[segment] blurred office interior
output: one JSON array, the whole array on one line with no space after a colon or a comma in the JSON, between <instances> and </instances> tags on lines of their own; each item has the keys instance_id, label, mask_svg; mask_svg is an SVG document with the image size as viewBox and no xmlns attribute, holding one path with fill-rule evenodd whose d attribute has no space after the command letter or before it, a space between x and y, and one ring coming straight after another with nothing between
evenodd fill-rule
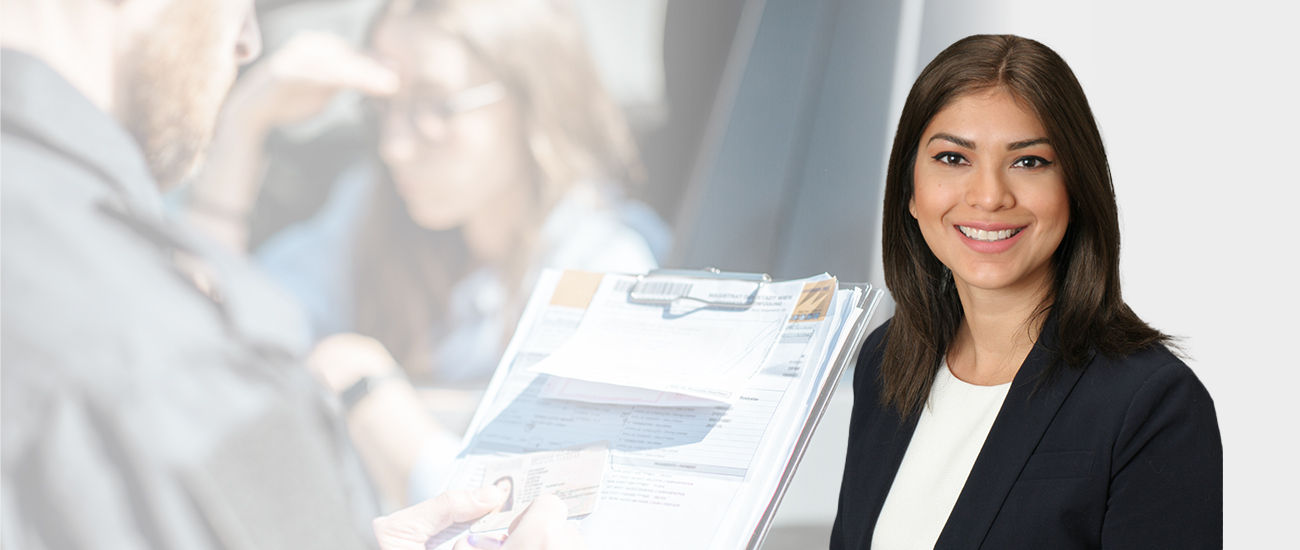
<instances>
[{"instance_id":1,"label":"blurred office interior","mask_svg":"<svg viewBox=\"0 0 1300 550\"><path fill-rule=\"evenodd\" d=\"M763 272L782 279L829 272L844 280L880 283L878 228L884 168L896 119L913 78L936 53L958 38L975 33L1016 33L1056 48L1078 74L1107 140L1125 233L1123 269L1127 300L1139 314L1161 329L1183 337L1190 364L1216 398L1225 448L1225 535L1229 547L1269 547L1296 507L1282 495L1299 488L1278 433L1293 433L1296 415L1277 388L1294 386L1298 362L1275 343L1293 336L1297 323L1282 312L1300 309L1295 292L1284 290L1294 277L1282 224L1300 197L1283 132L1300 122L1294 95L1294 59L1300 44L1286 24L1300 15L1295 2L1163 2L984 0L586 0L575 2L606 86L626 112L642 152L649 179L632 193L657 211L674 229L674 244L665 266ZM252 222L254 244L291 222L307 217L323 202L329 180L374 141L343 99L319 118L280 132L268 144L272 162ZM852 396L842 385L784 501L765 548L822 548L834 517ZM326 29L362 45L366 17L382 0L308 0L260 3L268 55L299 28ZM874 321L889 318L887 304Z\"/></svg>"}]
</instances>

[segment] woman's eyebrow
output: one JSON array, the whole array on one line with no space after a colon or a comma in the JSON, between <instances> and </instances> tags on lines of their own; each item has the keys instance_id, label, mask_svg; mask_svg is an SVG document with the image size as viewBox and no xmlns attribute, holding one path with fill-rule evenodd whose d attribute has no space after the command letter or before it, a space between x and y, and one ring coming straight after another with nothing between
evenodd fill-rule
<instances>
[{"instance_id":1,"label":"woman's eyebrow","mask_svg":"<svg viewBox=\"0 0 1300 550\"><path fill-rule=\"evenodd\" d=\"M945 133L937 133L930 138L927 142L927 145L935 140L940 139L951 142L961 147L972 150L976 149L976 144L972 141Z\"/></svg>"},{"instance_id":2,"label":"woman's eyebrow","mask_svg":"<svg viewBox=\"0 0 1300 550\"><path fill-rule=\"evenodd\" d=\"M1007 149L1009 151L1021 149L1035 145L1042 144L1050 144L1049 140L1045 137L1037 138L1015 142L1008 144Z\"/></svg>"}]
</instances>

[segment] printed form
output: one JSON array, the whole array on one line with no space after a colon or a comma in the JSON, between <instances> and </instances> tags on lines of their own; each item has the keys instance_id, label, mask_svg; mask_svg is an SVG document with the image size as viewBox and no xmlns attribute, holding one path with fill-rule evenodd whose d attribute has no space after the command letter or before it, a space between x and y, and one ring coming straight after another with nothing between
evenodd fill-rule
<instances>
[{"instance_id":1,"label":"printed form","mask_svg":"<svg viewBox=\"0 0 1300 550\"><path fill-rule=\"evenodd\" d=\"M727 401L675 393L660 383L633 387L608 385L609 376L598 382L563 378L535 369L577 341L588 320L624 317L627 294L636 277L548 270L544 272L471 427L449 488L472 488L495 482L486 476L501 469L502 460L601 443L608 446L606 464L595 505L573 518L591 548L660 549L736 548L747 544L759 523L770 515L769 505L783 477L792 473L796 445L807 440L809 416L820 399L828 398L829 371L862 318L862 290L837 290L836 280L826 275L772 285L767 294L781 299L756 299L754 317L769 323L773 310L781 315L769 348L734 346L720 360L729 362L737 355L762 357L742 383L726 382L733 396ZM449 548L471 525L459 523L428 543L430 548ZM745 313L736 309L704 308L713 324L726 323L719 315ZM655 369L662 381L673 366L643 365L625 367ZM746 326L741 341L763 331ZM617 380L637 379L636 372L620 372ZM704 386L722 387L715 379Z\"/></svg>"}]
</instances>

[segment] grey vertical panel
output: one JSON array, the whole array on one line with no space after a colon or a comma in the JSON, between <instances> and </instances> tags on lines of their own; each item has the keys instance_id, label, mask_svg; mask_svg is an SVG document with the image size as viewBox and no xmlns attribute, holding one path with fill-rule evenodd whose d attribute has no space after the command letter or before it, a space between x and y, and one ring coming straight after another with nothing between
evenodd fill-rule
<instances>
[{"instance_id":1,"label":"grey vertical panel","mask_svg":"<svg viewBox=\"0 0 1300 550\"><path fill-rule=\"evenodd\" d=\"M792 188L796 191L784 227L778 263L772 274L782 278L804 276L827 270L844 281L867 281L871 256L879 253L878 201L889 143L884 138L897 121L887 120L901 6L900 1L844 0L837 13L834 40L830 48L814 122L802 168Z\"/></svg>"},{"instance_id":2,"label":"grey vertical panel","mask_svg":"<svg viewBox=\"0 0 1300 550\"><path fill-rule=\"evenodd\" d=\"M692 194L699 203L683 205L687 218L679 228L673 265L688 267L713 266L729 270L769 272L775 264L783 214L790 171L803 150L801 142L815 96L812 92L820 86L824 39L832 23L828 15L836 0L767 0L730 113L712 115L725 116L727 121L712 159L700 159L713 167L709 172L697 175Z\"/></svg>"},{"instance_id":3,"label":"grey vertical panel","mask_svg":"<svg viewBox=\"0 0 1300 550\"><path fill-rule=\"evenodd\" d=\"M885 156L887 128L896 122L887 119L901 0L768 0L764 5L744 65L734 97L721 97L717 105L730 110L712 115L726 127L714 130L714 141L692 183L691 200L684 206L672 266L682 267L714 266L725 269L766 272L783 279L828 271L846 280L868 280L872 254L878 254L879 221L876 213Z\"/></svg>"}]
</instances>

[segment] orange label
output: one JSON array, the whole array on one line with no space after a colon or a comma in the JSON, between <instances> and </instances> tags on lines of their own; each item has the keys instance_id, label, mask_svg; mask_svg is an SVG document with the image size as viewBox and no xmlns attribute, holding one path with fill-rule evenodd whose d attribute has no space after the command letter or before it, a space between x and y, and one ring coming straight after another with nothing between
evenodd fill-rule
<instances>
[{"instance_id":1,"label":"orange label","mask_svg":"<svg viewBox=\"0 0 1300 550\"><path fill-rule=\"evenodd\" d=\"M552 305L571 307L582 309L586 309L593 298L604 274L573 270L566 270L558 283L550 303Z\"/></svg>"},{"instance_id":2,"label":"orange label","mask_svg":"<svg viewBox=\"0 0 1300 550\"><path fill-rule=\"evenodd\" d=\"M826 317L837 286L837 280L833 278L828 280L809 283L806 284L792 313L791 322L809 322L820 321Z\"/></svg>"}]
</instances>

